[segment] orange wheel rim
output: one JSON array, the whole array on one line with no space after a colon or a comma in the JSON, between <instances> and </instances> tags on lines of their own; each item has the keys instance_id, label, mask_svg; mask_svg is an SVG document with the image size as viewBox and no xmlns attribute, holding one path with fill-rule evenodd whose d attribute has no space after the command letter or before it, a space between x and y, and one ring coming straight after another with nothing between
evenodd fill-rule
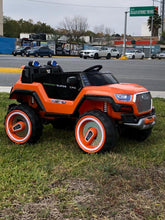
<instances>
[{"instance_id":1,"label":"orange wheel rim","mask_svg":"<svg viewBox=\"0 0 165 220\"><path fill-rule=\"evenodd\" d=\"M6 132L8 136L13 142L18 143L23 143L27 142L31 135L32 131L32 127L31 122L28 116L23 112L18 110L15 110L11 112L7 115L5 122L5 126Z\"/></svg>"},{"instance_id":2,"label":"orange wheel rim","mask_svg":"<svg viewBox=\"0 0 165 220\"><path fill-rule=\"evenodd\" d=\"M90 153L94 152L98 152L103 146L104 145L106 136L104 127L99 119L93 116L86 116L82 118L81 118L77 124L76 126L75 133L76 138L77 142L81 148L85 151Z\"/></svg>"}]
</instances>

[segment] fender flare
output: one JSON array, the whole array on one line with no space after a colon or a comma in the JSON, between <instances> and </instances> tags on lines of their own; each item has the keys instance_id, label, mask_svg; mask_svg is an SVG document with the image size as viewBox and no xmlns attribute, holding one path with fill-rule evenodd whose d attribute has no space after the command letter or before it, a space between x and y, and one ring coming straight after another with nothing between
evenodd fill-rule
<instances>
[{"instance_id":1,"label":"fender flare","mask_svg":"<svg viewBox=\"0 0 165 220\"><path fill-rule=\"evenodd\" d=\"M42 111L45 111L45 108L38 95L35 91L31 90L16 89L14 89L10 94L9 100L10 98L11 100L14 95L22 94L20 95L29 95L33 97L34 97L35 100L38 105Z\"/></svg>"},{"instance_id":2,"label":"fender flare","mask_svg":"<svg viewBox=\"0 0 165 220\"><path fill-rule=\"evenodd\" d=\"M115 103L115 102L112 97L108 96L104 96L92 95L84 95L81 99L76 108L74 111L73 115L75 115L78 111L80 107L83 103L85 100L101 101L105 101L111 104L112 107L115 112L118 112L120 108L120 104Z\"/></svg>"}]
</instances>

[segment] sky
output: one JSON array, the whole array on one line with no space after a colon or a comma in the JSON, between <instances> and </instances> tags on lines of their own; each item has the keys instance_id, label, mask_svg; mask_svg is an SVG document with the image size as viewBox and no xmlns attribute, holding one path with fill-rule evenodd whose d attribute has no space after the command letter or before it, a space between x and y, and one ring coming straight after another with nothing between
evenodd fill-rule
<instances>
[{"instance_id":1,"label":"sky","mask_svg":"<svg viewBox=\"0 0 165 220\"><path fill-rule=\"evenodd\" d=\"M111 34L123 34L124 30L125 12L129 11L130 7L143 6L150 6L154 5L160 7L160 0L13 0L3 0L3 15L11 18L17 20L22 19L27 20L32 19L35 23L39 21L45 23L53 28L60 28L65 18L72 18L76 16L80 16L87 19L88 25L88 29L92 31L105 29L106 28L110 29ZM143 23L147 22L148 17L130 17L128 12L127 19L127 34L134 36L140 36Z\"/></svg>"}]
</instances>

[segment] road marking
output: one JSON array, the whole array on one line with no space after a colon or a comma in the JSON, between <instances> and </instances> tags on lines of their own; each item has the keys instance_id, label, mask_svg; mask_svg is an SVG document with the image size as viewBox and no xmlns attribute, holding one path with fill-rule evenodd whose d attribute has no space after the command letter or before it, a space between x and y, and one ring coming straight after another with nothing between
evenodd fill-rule
<instances>
[{"instance_id":1,"label":"road marking","mask_svg":"<svg viewBox=\"0 0 165 220\"><path fill-rule=\"evenodd\" d=\"M13 68L1 67L0 69L0 73L21 73L22 71L22 69L20 68Z\"/></svg>"}]
</instances>

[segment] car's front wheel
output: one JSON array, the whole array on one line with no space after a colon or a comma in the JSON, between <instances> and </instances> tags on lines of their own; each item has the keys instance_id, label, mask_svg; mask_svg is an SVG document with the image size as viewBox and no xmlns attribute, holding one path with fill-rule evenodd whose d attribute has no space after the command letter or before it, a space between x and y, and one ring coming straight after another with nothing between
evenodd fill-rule
<instances>
[{"instance_id":1,"label":"car's front wheel","mask_svg":"<svg viewBox=\"0 0 165 220\"><path fill-rule=\"evenodd\" d=\"M89 153L93 153L101 151L106 151L111 149L115 146L117 138L115 127L112 120L108 115L103 112L99 110L92 110L81 115L77 122L75 129L75 137L78 144L81 149L85 152Z\"/></svg>"},{"instance_id":2,"label":"car's front wheel","mask_svg":"<svg viewBox=\"0 0 165 220\"><path fill-rule=\"evenodd\" d=\"M106 57L106 59L110 59L111 58L111 54L109 52Z\"/></svg>"},{"instance_id":3,"label":"car's front wheel","mask_svg":"<svg viewBox=\"0 0 165 220\"><path fill-rule=\"evenodd\" d=\"M98 53L95 53L94 55L94 59L98 59L99 57Z\"/></svg>"},{"instance_id":4,"label":"car's front wheel","mask_svg":"<svg viewBox=\"0 0 165 220\"><path fill-rule=\"evenodd\" d=\"M5 118L5 127L6 133L10 140L14 142L14 143L23 144L27 142L28 143L34 143L39 139L42 134L42 125L37 114L36 114L32 108L27 105L25 105L19 104L21 105L13 105L9 110Z\"/></svg>"}]
</instances>

